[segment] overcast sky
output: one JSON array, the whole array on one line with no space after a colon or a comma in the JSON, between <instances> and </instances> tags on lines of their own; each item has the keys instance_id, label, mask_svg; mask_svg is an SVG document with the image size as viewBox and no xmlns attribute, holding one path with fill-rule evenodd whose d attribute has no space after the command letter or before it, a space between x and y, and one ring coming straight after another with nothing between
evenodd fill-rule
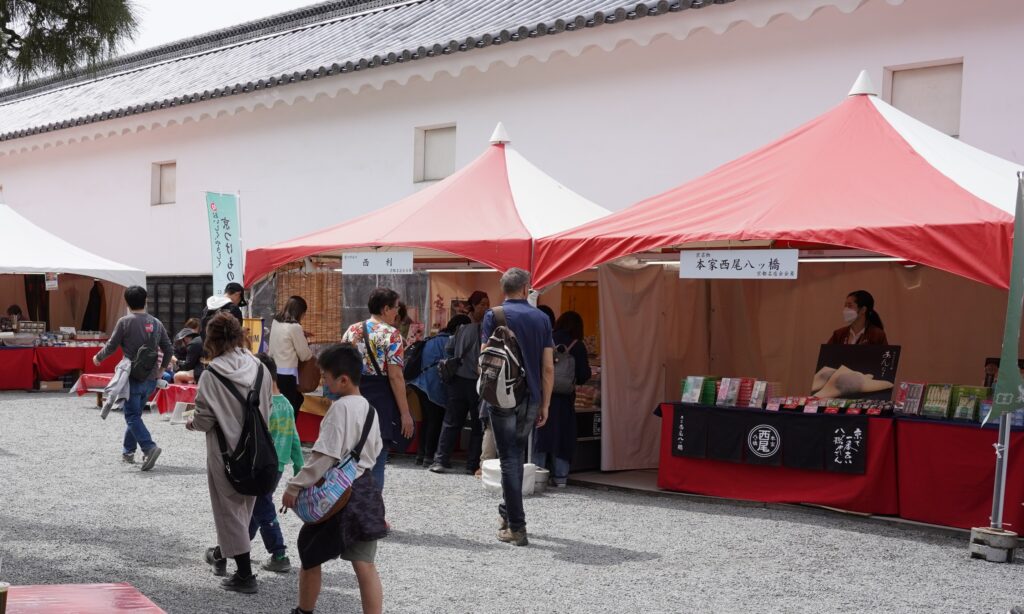
<instances>
[{"instance_id":1,"label":"overcast sky","mask_svg":"<svg viewBox=\"0 0 1024 614\"><path fill-rule=\"evenodd\" d=\"M140 25L136 39L124 46L122 53L137 51L222 28L317 3L317 0L132 0L137 8Z\"/></svg>"}]
</instances>

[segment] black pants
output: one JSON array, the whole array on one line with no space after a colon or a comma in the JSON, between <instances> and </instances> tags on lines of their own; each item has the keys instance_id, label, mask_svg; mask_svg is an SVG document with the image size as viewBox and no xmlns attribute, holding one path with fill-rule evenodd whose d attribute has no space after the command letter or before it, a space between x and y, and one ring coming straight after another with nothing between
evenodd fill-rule
<instances>
[{"instance_id":1,"label":"black pants","mask_svg":"<svg viewBox=\"0 0 1024 614\"><path fill-rule=\"evenodd\" d=\"M414 386L410 386L418 398L422 411L423 423L419 431L417 458L433 459L437 448L442 425L446 412L445 408L430 401L425 392Z\"/></svg>"},{"instance_id":2,"label":"black pants","mask_svg":"<svg viewBox=\"0 0 1024 614\"><path fill-rule=\"evenodd\" d=\"M294 409L296 420L300 409L304 401L304 395L298 389L298 382L296 376L280 374L278 376L278 386L282 395L286 397Z\"/></svg>"},{"instance_id":3,"label":"black pants","mask_svg":"<svg viewBox=\"0 0 1024 614\"><path fill-rule=\"evenodd\" d=\"M458 377L448 388L448 401L434 462L447 467L451 467L451 453L469 415L471 430L471 434L467 456L466 470L475 471L479 469L483 434L481 421L479 417L479 397L476 391L476 381Z\"/></svg>"}]
</instances>

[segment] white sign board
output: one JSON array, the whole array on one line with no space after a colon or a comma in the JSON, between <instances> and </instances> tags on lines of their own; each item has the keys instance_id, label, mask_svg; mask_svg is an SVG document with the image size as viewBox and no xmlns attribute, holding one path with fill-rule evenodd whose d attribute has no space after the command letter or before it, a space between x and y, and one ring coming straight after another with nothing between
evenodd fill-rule
<instances>
[{"instance_id":1,"label":"white sign board","mask_svg":"<svg viewBox=\"0 0 1024 614\"><path fill-rule=\"evenodd\" d=\"M344 275L400 275L413 273L413 252L359 252L357 253L343 253L342 258L342 271Z\"/></svg>"},{"instance_id":2,"label":"white sign board","mask_svg":"<svg viewBox=\"0 0 1024 614\"><path fill-rule=\"evenodd\" d=\"M58 273L45 273L45 287L46 291L55 291L59 289L58 280Z\"/></svg>"},{"instance_id":3,"label":"white sign board","mask_svg":"<svg viewBox=\"0 0 1024 614\"><path fill-rule=\"evenodd\" d=\"M766 279L771 280L784 279L797 280L799 253L798 249L765 249L763 250L690 250L680 252L680 278L691 279Z\"/></svg>"}]
</instances>

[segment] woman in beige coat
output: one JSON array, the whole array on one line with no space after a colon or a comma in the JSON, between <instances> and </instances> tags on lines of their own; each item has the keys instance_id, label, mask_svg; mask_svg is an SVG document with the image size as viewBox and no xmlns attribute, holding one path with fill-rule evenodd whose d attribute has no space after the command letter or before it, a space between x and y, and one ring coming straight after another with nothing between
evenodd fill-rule
<instances>
[{"instance_id":1,"label":"woman in beige coat","mask_svg":"<svg viewBox=\"0 0 1024 614\"><path fill-rule=\"evenodd\" d=\"M251 570L249 526L256 498L237 493L227 478L216 432L218 426L223 433L230 450L234 449L240 437L244 418L242 405L216 376L200 378L194 418L185 425L188 429L206 433L208 484L218 545L207 550L206 561L214 567L214 575L225 576L227 558L234 558L237 568L236 573L222 582L224 590L246 593L257 593L256 579ZM207 369L216 371L235 384L244 397L254 384L259 369L264 369L260 361L244 348L244 334L238 321L230 313L222 312L211 319L207 328L205 351L210 360ZM265 371L260 392L260 411L266 421L269 417L272 403L272 378Z\"/></svg>"},{"instance_id":2,"label":"woman in beige coat","mask_svg":"<svg viewBox=\"0 0 1024 614\"><path fill-rule=\"evenodd\" d=\"M299 296L291 296L280 311L274 317L269 338L267 352L277 365L278 371L278 385L281 392L289 401L297 415L304 401L304 395L298 390L299 363L313 358L313 354L308 344L306 335L300 323L308 308L305 300Z\"/></svg>"}]
</instances>

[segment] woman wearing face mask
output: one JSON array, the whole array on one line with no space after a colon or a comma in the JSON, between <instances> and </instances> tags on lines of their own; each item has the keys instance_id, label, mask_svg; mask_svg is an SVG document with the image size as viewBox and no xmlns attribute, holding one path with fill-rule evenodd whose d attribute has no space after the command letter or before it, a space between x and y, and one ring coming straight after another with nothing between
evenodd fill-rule
<instances>
[{"instance_id":1,"label":"woman wearing face mask","mask_svg":"<svg viewBox=\"0 0 1024 614\"><path fill-rule=\"evenodd\" d=\"M843 318L846 325L834 332L828 344L851 344L888 345L886 334L880 317L874 308L874 300L871 294L863 290L859 290L849 294L846 299L843 311Z\"/></svg>"}]
</instances>

